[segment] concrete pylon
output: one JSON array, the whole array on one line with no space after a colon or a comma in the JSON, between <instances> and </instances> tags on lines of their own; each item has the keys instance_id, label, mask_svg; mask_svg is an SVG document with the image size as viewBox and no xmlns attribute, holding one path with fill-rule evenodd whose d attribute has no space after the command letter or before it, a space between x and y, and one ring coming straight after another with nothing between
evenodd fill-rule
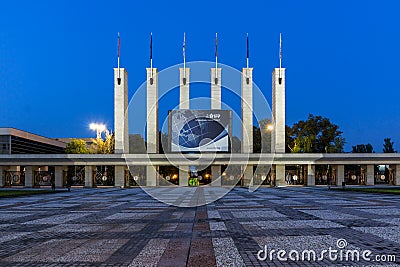
<instances>
[{"instance_id":1,"label":"concrete pylon","mask_svg":"<svg viewBox=\"0 0 400 267\"><path fill-rule=\"evenodd\" d=\"M277 164L276 166L275 164L275 186L285 186L287 185L285 181L285 174L286 176L285 169L285 165L281 164Z\"/></svg>"},{"instance_id":2,"label":"concrete pylon","mask_svg":"<svg viewBox=\"0 0 400 267\"><path fill-rule=\"evenodd\" d=\"M398 165L400 164L396 165L395 174L395 179L394 184L396 185L400 185L400 165Z\"/></svg>"},{"instance_id":3,"label":"concrete pylon","mask_svg":"<svg viewBox=\"0 0 400 267\"><path fill-rule=\"evenodd\" d=\"M253 68L243 68L242 73L241 101L242 128L242 132L241 153L253 153L253 92L252 94L253 87L252 74Z\"/></svg>"},{"instance_id":4,"label":"concrete pylon","mask_svg":"<svg viewBox=\"0 0 400 267\"><path fill-rule=\"evenodd\" d=\"M125 68L114 68L114 127L115 149L115 154L129 153L129 145L128 122L128 115L127 111L128 107L128 74Z\"/></svg>"},{"instance_id":5,"label":"concrete pylon","mask_svg":"<svg viewBox=\"0 0 400 267\"><path fill-rule=\"evenodd\" d=\"M211 68L211 109L220 110L222 105L221 88L222 81L221 78L221 68ZM214 174L215 176L215 173L221 173L221 165L212 165L211 167ZM211 186L219 186L221 185L217 182L218 183L211 183Z\"/></svg>"},{"instance_id":6,"label":"concrete pylon","mask_svg":"<svg viewBox=\"0 0 400 267\"><path fill-rule=\"evenodd\" d=\"M345 181L344 172L344 165L337 165L337 180L336 178L337 184L335 185L340 186L341 186L343 181Z\"/></svg>"},{"instance_id":7,"label":"concrete pylon","mask_svg":"<svg viewBox=\"0 0 400 267\"><path fill-rule=\"evenodd\" d=\"M221 109L221 83L222 85L221 78L221 68L217 68L217 72L215 68L211 68L211 109Z\"/></svg>"},{"instance_id":8,"label":"concrete pylon","mask_svg":"<svg viewBox=\"0 0 400 267\"><path fill-rule=\"evenodd\" d=\"M285 153L285 92L285 68L275 68L272 74L272 109L274 124L274 129L272 135L272 146L273 152L278 153Z\"/></svg>"},{"instance_id":9,"label":"concrete pylon","mask_svg":"<svg viewBox=\"0 0 400 267\"><path fill-rule=\"evenodd\" d=\"M373 165L367 165L367 170L366 181L366 185L374 185L375 183L375 179L374 172L375 166Z\"/></svg>"},{"instance_id":10,"label":"concrete pylon","mask_svg":"<svg viewBox=\"0 0 400 267\"><path fill-rule=\"evenodd\" d=\"M115 176L114 174L115 180L115 186L118 187L124 188L125 186L125 174L126 166L124 165L120 166L115 166Z\"/></svg>"},{"instance_id":11,"label":"concrete pylon","mask_svg":"<svg viewBox=\"0 0 400 267\"><path fill-rule=\"evenodd\" d=\"M60 188L64 187L63 186L63 176L65 167L63 166L55 166L55 187Z\"/></svg>"},{"instance_id":12,"label":"concrete pylon","mask_svg":"<svg viewBox=\"0 0 400 267\"><path fill-rule=\"evenodd\" d=\"M305 185L310 186L315 186L315 165L313 164L308 164L307 167L307 184Z\"/></svg>"},{"instance_id":13,"label":"concrete pylon","mask_svg":"<svg viewBox=\"0 0 400 267\"><path fill-rule=\"evenodd\" d=\"M147 153L159 153L159 146L158 142L159 138L158 129L158 72L156 68L147 68L147 99L147 118L146 116L147 122Z\"/></svg>"},{"instance_id":14,"label":"concrete pylon","mask_svg":"<svg viewBox=\"0 0 400 267\"><path fill-rule=\"evenodd\" d=\"M179 186L188 186L188 178L189 166L181 166L183 165L179 166Z\"/></svg>"},{"instance_id":15,"label":"concrete pylon","mask_svg":"<svg viewBox=\"0 0 400 267\"><path fill-rule=\"evenodd\" d=\"M85 168L85 187L89 188L93 187L93 166L89 165L86 165Z\"/></svg>"},{"instance_id":16,"label":"concrete pylon","mask_svg":"<svg viewBox=\"0 0 400 267\"><path fill-rule=\"evenodd\" d=\"M34 186L33 173L33 167L31 166L25 166L25 187L30 187L30 188Z\"/></svg>"},{"instance_id":17,"label":"concrete pylon","mask_svg":"<svg viewBox=\"0 0 400 267\"><path fill-rule=\"evenodd\" d=\"M190 95L189 91L190 75L190 69L188 68L180 68L180 95L179 108L182 109L190 109L190 99L189 95Z\"/></svg>"}]
</instances>

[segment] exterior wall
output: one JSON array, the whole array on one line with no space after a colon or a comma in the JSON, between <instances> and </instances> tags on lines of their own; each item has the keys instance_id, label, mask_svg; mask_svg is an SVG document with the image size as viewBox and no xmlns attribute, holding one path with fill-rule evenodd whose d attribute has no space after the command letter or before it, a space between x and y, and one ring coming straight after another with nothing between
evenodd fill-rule
<instances>
[{"instance_id":1,"label":"exterior wall","mask_svg":"<svg viewBox=\"0 0 400 267\"><path fill-rule=\"evenodd\" d=\"M189 86L190 80L190 68L185 68L187 69L181 68L180 69L180 95L179 108L182 109L190 109L190 97L189 99L190 93L189 89L190 90ZM182 82L184 81L184 77L186 81L186 83ZM186 72L183 71L187 70L186 71Z\"/></svg>"},{"instance_id":2,"label":"exterior wall","mask_svg":"<svg viewBox=\"0 0 400 267\"><path fill-rule=\"evenodd\" d=\"M272 74L272 112L274 123L274 129L272 135L272 142L273 152L280 153L285 153L285 68L275 68ZM281 77L281 83L278 82L280 81L279 77Z\"/></svg>"},{"instance_id":3,"label":"exterior wall","mask_svg":"<svg viewBox=\"0 0 400 267\"><path fill-rule=\"evenodd\" d=\"M115 154L124 153L129 153L129 145L128 122L128 115L127 111L128 107L128 74L125 68L120 68L120 84L118 84L118 77L119 75L118 68L114 68L114 125L115 147Z\"/></svg>"},{"instance_id":4,"label":"exterior wall","mask_svg":"<svg viewBox=\"0 0 400 267\"><path fill-rule=\"evenodd\" d=\"M366 185L374 185L375 181L374 172L374 165L367 165L367 170Z\"/></svg>"},{"instance_id":5,"label":"exterior wall","mask_svg":"<svg viewBox=\"0 0 400 267\"><path fill-rule=\"evenodd\" d=\"M211 165L211 178L212 176L211 186L220 186L222 185L221 176L221 165Z\"/></svg>"},{"instance_id":6,"label":"exterior wall","mask_svg":"<svg viewBox=\"0 0 400 267\"><path fill-rule=\"evenodd\" d=\"M308 163L307 172L307 186L315 186L315 165L309 164Z\"/></svg>"},{"instance_id":7,"label":"exterior wall","mask_svg":"<svg viewBox=\"0 0 400 267\"><path fill-rule=\"evenodd\" d=\"M253 153L253 93L252 68L243 68L242 75L242 81L241 102L242 124L242 132L241 153Z\"/></svg>"},{"instance_id":8,"label":"exterior wall","mask_svg":"<svg viewBox=\"0 0 400 267\"><path fill-rule=\"evenodd\" d=\"M146 138L147 144L147 153L159 153L159 144L158 139L159 141L158 126L158 72L156 68L150 69L152 68L147 68L147 114L147 140ZM151 78L154 81L151 85Z\"/></svg>"},{"instance_id":9,"label":"exterior wall","mask_svg":"<svg viewBox=\"0 0 400 267\"><path fill-rule=\"evenodd\" d=\"M211 109L221 109L221 83L222 85L221 78L221 68L217 68L217 77L215 68L211 68ZM218 78L217 83L215 83L215 78Z\"/></svg>"}]
</instances>

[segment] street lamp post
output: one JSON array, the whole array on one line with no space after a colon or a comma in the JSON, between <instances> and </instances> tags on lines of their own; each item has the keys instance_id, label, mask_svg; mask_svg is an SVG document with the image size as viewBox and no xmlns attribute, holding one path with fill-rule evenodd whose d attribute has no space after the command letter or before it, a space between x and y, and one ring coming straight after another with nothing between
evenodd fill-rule
<instances>
[{"instance_id":1,"label":"street lamp post","mask_svg":"<svg viewBox=\"0 0 400 267\"><path fill-rule=\"evenodd\" d=\"M105 124L94 123L90 123L89 127L91 130L95 130L96 132L96 136L97 138L101 138L101 135L104 131L107 137L109 135L109 131L107 129Z\"/></svg>"}]
</instances>

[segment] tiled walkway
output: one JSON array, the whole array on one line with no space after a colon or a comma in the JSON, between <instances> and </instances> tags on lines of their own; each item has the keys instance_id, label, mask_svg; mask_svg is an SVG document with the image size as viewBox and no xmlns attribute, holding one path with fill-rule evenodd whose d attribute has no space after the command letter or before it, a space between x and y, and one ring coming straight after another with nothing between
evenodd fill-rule
<instances>
[{"instance_id":1,"label":"tiled walkway","mask_svg":"<svg viewBox=\"0 0 400 267\"><path fill-rule=\"evenodd\" d=\"M367 249L372 251L371 260L377 255L396 255L396 263L400 265L400 196L342 192L317 188L262 188L253 193L243 188L236 188L217 202L196 208L179 208L161 203L150 197L139 188L131 189L75 189L70 192L48 195L0 199L0 266L191 266L341 266L345 265L400 266L392 263L360 261L355 263L350 261L331 261L327 256L321 261L281 261L268 259L261 261L257 259L257 252L266 245L269 251L283 249L288 253L291 249L301 252L307 248L319 252L330 247L337 249L337 239L345 239L347 243L346 249L362 251ZM211 187L199 191L198 197L213 193ZM160 188L161 195L167 188Z\"/></svg>"}]
</instances>

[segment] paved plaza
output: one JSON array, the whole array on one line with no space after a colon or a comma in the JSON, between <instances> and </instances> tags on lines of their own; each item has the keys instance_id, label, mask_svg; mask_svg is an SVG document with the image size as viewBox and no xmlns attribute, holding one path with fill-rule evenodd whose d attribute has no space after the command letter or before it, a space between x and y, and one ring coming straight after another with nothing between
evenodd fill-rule
<instances>
[{"instance_id":1,"label":"paved plaza","mask_svg":"<svg viewBox=\"0 0 400 267\"><path fill-rule=\"evenodd\" d=\"M252 193L244 188L235 188L221 199L205 206L184 208L167 205L152 198L139 188L125 189L74 189L70 192L0 199L0 266L7 266L352 266L400 266L400 196L337 191L318 188L289 187L285 188L262 188ZM319 252L330 247L338 249L340 238L344 249L373 251L370 257L373 262L362 259L356 262L330 260L327 256L320 261L301 261L293 260L283 261L258 258L259 251L267 244L268 250L303 251L307 249ZM192 198L205 199L217 188L199 188ZM375 255L385 256L396 255L396 263L375 261ZM168 188L156 188L158 195L168 194ZM197 199L187 200L195 203Z\"/></svg>"}]
</instances>

